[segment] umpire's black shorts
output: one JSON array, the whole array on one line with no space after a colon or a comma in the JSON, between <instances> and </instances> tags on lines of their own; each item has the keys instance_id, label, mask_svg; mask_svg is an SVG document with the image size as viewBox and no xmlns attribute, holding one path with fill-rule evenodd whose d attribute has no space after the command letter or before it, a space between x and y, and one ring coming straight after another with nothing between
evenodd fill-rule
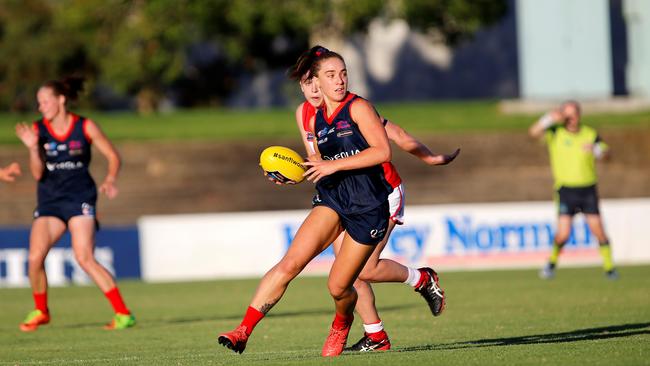
<instances>
[{"instance_id":1,"label":"umpire's black shorts","mask_svg":"<svg viewBox=\"0 0 650 366\"><path fill-rule=\"evenodd\" d=\"M580 212L584 214L599 214L599 199L596 185L593 185L585 187L561 187L557 190L558 210L558 215L568 215L572 216Z\"/></svg>"}]
</instances>

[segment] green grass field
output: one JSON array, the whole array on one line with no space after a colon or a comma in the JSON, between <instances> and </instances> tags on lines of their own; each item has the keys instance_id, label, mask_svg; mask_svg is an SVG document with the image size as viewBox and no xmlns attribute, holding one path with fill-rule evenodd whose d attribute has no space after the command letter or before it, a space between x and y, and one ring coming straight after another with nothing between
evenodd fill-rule
<instances>
[{"instance_id":1,"label":"green grass field","mask_svg":"<svg viewBox=\"0 0 650 366\"><path fill-rule=\"evenodd\" d=\"M220 141L259 138L296 137L296 127L293 109L275 109L237 110L221 108L212 110L202 109L177 111L158 115L142 116L132 113L81 112L99 123L110 138L116 141L131 140L211 140ZM461 101L455 102L404 103L394 104L381 104L377 106L382 115L398 123L411 132L421 135L441 133L474 132L479 131L503 131L524 130L538 117L523 115L504 115L499 113L497 102L489 101ZM650 127L650 112L618 115L605 114L586 116L583 120L589 125L606 128L631 127L637 126ZM0 144L19 144L18 139L14 136L13 127L17 122L34 120L39 117L35 114L23 115L0 114Z\"/></svg>"},{"instance_id":2,"label":"green grass field","mask_svg":"<svg viewBox=\"0 0 650 366\"><path fill-rule=\"evenodd\" d=\"M378 306L393 345L392 351L369 354L345 354L336 359L320 358L320 350L333 315L333 306L326 289L325 278L298 278L290 287L284 298L258 326L242 356L215 343L218 332L230 330L238 324L257 284L257 279L165 284L121 283L121 290L139 322L136 328L120 331L104 331L101 327L111 314L108 303L96 287L53 288L49 295L53 322L34 333L24 334L18 330L18 323L32 306L29 289L0 289L0 365L101 365L124 364L151 365L456 365L631 365L650 364L650 266L621 267L621 279L614 282L606 280L599 268L560 269L555 280L546 282L538 279L534 270L442 273L441 282L447 293L448 307L441 317L433 318L420 297L404 284L380 284L375 286ZM361 336L362 329L357 318L350 337L352 343Z\"/></svg>"}]
</instances>

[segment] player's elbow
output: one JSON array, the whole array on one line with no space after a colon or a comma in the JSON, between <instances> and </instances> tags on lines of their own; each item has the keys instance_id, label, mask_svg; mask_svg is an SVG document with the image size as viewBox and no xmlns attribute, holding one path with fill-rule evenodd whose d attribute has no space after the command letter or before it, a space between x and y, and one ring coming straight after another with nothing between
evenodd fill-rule
<instances>
[{"instance_id":1,"label":"player's elbow","mask_svg":"<svg viewBox=\"0 0 650 366\"><path fill-rule=\"evenodd\" d=\"M392 158L392 152L390 146L386 146L386 147L379 149L378 150L378 155L377 157L380 161L380 163L390 162Z\"/></svg>"},{"instance_id":2,"label":"player's elbow","mask_svg":"<svg viewBox=\"0 0 650 366\"><path fill-rule=\"evenodd\" d=\"M122 163L122 161L121 157L117 151L113 149L107 154L107 159L109 163L115 166L120 167Z\"/></svg>"},{"instance_id":3,"label":"player's elbow","mask_svg":"<svg viewBox=\"0 0 650 366\"><path fill-rule=\"evenodd\" d=\"M43 174L42 170L38 169L40 170L32 170L32 172L31 172L33 177L36 181L40 181L43 176Z\"/></svg>"}]
</instances>

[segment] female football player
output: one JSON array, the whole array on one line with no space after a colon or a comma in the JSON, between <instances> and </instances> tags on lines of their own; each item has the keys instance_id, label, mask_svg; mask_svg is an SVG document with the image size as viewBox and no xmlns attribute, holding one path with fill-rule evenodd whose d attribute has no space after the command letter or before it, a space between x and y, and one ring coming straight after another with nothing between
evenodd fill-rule
<instances>
[{"instance_id":1,"label":"female football player","mask_svg":"<svg viewBox=\"0 0 650 366\"><path fill-rule=\"evenodd\" d=\"M41 325L49 323L50 317L47 300L47 280L44 264L48 252L68 229L70 233L73 252L78 263L103 292L113 307L115 314L106 329L123 329L135 325L135 320L125 305L112 276L94 257L95 233L97 227L96 212L97 188L89 172L89 165L91 158L91 144L95 145L108 161L108 172L99 189L111 200L119 193L115 184L120 166L120 159L117 151L95 122L68 111L68 102L75 100L83 87L83 78L67 78L47 82L41 86L37 93L38 108L42 117L31 126L23 123L16 124L16 134L29 150L30 171L38 183L37 204L31 229L28 270L35 306L20 325L21 331L35 331Z\"/></svg>"},{"instance_id":2,"label":"female football player","mask_svg":"<svg viewBox=\"0 0 650 366\"><path fill-rule=\"evenodd\" d=\"M347 72L343 58L339 54L330 51L316 52L315 48L309 51L314 56L309 69L323 95L324 105L310 121L310 131L317 131L314 138L314 150L319 158L313 158L304 164L309 167L305 174L308 180L315 183L318 192L314 199L314 207L299 229L287 253L262 279L242 322L235 330L219 335L219 343L237 352L242 352L254 327L282 297L289 283L313 257L327 247L341 232L345 231L344 238L329 275L328 287L335 304L335 317L322 351L322 356L336 356L343 351L352 322L357 295L353 283L377 245L384 237L388 229L389 213L387 198L392 188L385 178L382 164L391 160L391 152L385 130L372 105L347 90Z\"/></svg>"},{"instance_id":3,"label":"female football player","mask_svg":"<svg viewBox=\"0 0 650 366\"><path fill-rule=\"evenodd\" d=\"M444 309L444 293L439 286L437 273L432 268L410 268L390 259L380 258L381 253L387 244L389 236L396 225L403 224L404 202L404 189L399 176L391 165L387 164L386 172L391 172L388 176L393 190L389 196L390 220L386 236L376 247L354 285L358 293L356 309L363 321L364 335L360 340L348 349L355 351L377 351L390 349L391 344L375 306L375 297L369 282L404 282L413 287L427 302L433 315L438 317ZM306 100L296 109L296 122L308 155L314 154L313 145L314 134L309 129L309 122L311 118L322 105L323 99L319 89L315 85L305 66L298 64L291 76L299 81L301 90ZM449 155L434 154L423 144L398 125L382 118L389 139L396 143L401 149L414 155L429 165L445 165L454 160L460 149ZM343 235L340 235L334 243L335 254L340 247Z\"/></svg>"}]
</instances>

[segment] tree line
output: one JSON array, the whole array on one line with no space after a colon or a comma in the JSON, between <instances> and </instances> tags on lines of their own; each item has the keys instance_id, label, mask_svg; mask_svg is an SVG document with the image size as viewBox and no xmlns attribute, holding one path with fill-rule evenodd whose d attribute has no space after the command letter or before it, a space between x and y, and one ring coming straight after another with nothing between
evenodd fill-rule
<instances>
[{"instance_id":1,"label":"tree line","mask_svg":"<svg viewBox=\"0 0 650 366\"><path fill-rule=\"evenodd\" d=\"M366 32L370 21L377 18L406 20L410 27L429 34L433 39L453 45L472 35L478 29L497 20L505 14L506 0L197 0L5 0L0 3L0 107L5 110L24 111L34 109L34 92L42 82L65 75L82 75L86 77L88 94L85 100L89 107L100 108L101 92L135 99L138 110L143 112L155 110L164 94L174 93L181 104L189 106L213 103L227 96L236 87L239 76L271 69L285 68L312 44L324 39L342 39L352 34Z\"/></svg>"}]
</instances>

